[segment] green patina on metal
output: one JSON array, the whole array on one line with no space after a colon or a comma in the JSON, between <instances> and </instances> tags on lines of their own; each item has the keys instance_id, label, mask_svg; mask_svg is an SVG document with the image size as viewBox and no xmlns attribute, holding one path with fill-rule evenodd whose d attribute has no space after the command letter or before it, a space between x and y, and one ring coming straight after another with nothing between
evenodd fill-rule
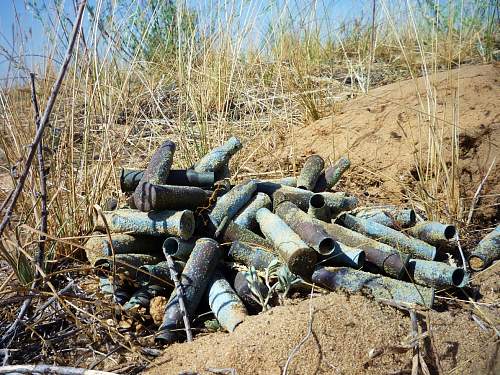
<instances>
[{"instance_id":1,"label":"green patina on metal","mask_svg":"<svg viewBox=\"0 0 500 375\"><path fill-rule=\"evenodd\" d=\"M297 179L297 186L298 188L312 191L313 190L324 167L324 160L321 156L317 155L310 155L306 160Z\"/></svg>"},{"instance_id":2,"label":"green patina on metal","mask_svg":"<svg viewBox=\"0 0 500 375\"><path fill-rule=\"evenodd\" d=\"M261 231L268 239L272 241L281 258L287 265L290 271L300 276L309 277L311 274L317 259L316 252L307 245L281 218L271 212L266 208L262 208L257 211L257 218Z\"/></svg>"}]
</instances>

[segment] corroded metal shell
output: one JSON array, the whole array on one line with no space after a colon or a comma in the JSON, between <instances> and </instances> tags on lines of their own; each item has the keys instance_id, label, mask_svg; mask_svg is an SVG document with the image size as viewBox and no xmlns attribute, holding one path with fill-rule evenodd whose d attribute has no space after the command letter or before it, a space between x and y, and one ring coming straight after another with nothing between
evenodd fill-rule
<instances>
[{"instance_id":1,"label":"corroded metal shell","mask_svg":"<svg viewBox=\"0 0 500 375\"><path fill-rule=\"evenodd\" d=\"M370 295L377 299L384 299L393 300L397 302L410 303L432 308L434 301L434 289L390 278L345 267L321 267L316 269L312 276L312 281L330 290L337 291L346 291L350 293L360 293Z\"/></svg>"}]
</instances>

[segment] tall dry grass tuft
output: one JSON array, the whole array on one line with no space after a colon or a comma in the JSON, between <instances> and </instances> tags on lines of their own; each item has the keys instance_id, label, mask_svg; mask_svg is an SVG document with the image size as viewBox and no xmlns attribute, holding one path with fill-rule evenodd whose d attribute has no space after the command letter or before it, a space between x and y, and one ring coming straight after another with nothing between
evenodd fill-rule
<instances>
[{"instance_id":1,"label":"tall dry grass tuft","mask_svg":"<svg viewBox=\"0 0 500 375\"><path fill-rule=\"evenodd\" d=\"M296 125L317 119L333 111L338 98L369 91L371 87L404 78L425 75L427 84L422 94L420 125L426 132L428 146L419 150L415 162L421 179L414 199L431 217L461 220L463 215L457 176L459 120L458 101L451 101L447 118L437 115L437 100L429 76L434 71L454 68L463 62L490 61L494 52L494 35L498 14L474 9L485 9L491 2L475 0L466 9L458 5L444 14L439 9L438 2L419 7L420 2L380 0L372 15L372 2L366 2L366 13L352 14L349 20L336 19L336 1L311 1L297 9L297 2L220 1L200 2L192 9L179 0L173 8L164 6L169 2L136 0L125 2L96 1L88 10L80 43L51 120L51 126L44 139L49 189L48 261L79 257L77 246L92 229L90 209L112 196L123 200L119 190L118 171L121 166L143 167L157 146L167 137L178 143L175 162L179 167L188 167L209 149L232 135L242 138L248 145L231 166L235 177L259 173L252 166L251 160L265 155L267 169L279 175L291 173L296 166L296 157L292 152L287 165L273 155L273 150L288 137L293 137ZM10 170L13 184L35 130L28 86L22 83L0 91L1 117L1 146L6 158L2 171ZM20 280L29 282L32 268L19 249L33 253L40 223L37 169L33 168L16 213L16 219L2 244L13 257L7 260L17 269ZM46 39L60 43L36 69L39 102L44 103L54 79L54 65L63 44L71 9L54 0L46 9L34 8L39 18L53 20ZM443 134L452 132L451 159L446 156ZM454 73L450 71L451 98L459 92ZM13 63L23 67L23 62L1 49ZM440 196L445 193L437 206L427 196ZM402 15L394 13L393 9L402 9ZM463 21L466 16L472 20L466 25Z\"/></svg>"}]
</instances>

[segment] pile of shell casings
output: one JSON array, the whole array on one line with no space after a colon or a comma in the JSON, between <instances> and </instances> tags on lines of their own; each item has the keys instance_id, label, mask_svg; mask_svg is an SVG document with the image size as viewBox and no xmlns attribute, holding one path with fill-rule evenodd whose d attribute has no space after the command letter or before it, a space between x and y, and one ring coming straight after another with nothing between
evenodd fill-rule
<instances>
[{"instance_id":1,"label":"pile of shell casings","mask_svg":"<svg viewBox=\"0 0 500 375\"><path fill-rule=\"evenodd\" d=\"M243 145L234 137L207 154L188 170L171 170L176 145L168 140L156 151L145 170L121 170L121 190L129 195L127 207L95 214L95 232L86 245L88 260L100 271L102 292L112 294L125 311L147 306L154 296L161 295L168 297L163 321L156 336L157 342L167 344L184 338L183 315L171 275L175 273L180 282L186 312L190 320L209 307L221 327L231 333L252 312L258 310L256 294L266 295L270 289L263 283L253 283L245 270L264 271L272 264L279 264L304 285L315 284L328 290L367 294L375 298L433 308L435 289L465 287L470 277L465 270L437 260L446 258L442 249L450 246L456 235L455 226L429 221L416 222L416 214L412 209L392 206L358 207L358 199L348 193L331 191L351 164L345 156L329 167L318 154L307 158L298 176L272 180L248 180L233 186L229 182L229 160ZM499 256L499 232L498 227L480 243L471 255L471 265L474 270L484 268ZM167 260L170 256L175 261L171 269Z\"/></svg>"}]
</instances>

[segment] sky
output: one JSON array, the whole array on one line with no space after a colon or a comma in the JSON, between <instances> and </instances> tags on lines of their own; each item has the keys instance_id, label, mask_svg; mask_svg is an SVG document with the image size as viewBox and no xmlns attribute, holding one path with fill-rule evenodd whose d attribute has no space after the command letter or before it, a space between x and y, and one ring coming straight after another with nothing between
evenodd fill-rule
<instances>
[{"instance_id":1,"label":"sky","mask_svg":"<svg viewBox=\"0 0 500 375\"><path fill-rule=\"evenodd\" d=\"M26 6L26 0L0 0L0 82L4 81L7 76L11 77L15 69L15 65L5 57L5 54L23 59L23 64L31 70L43 61L43 57L50 54L51 44L43 30L53 28L55 20L51 19L37 19L32 10ZM304 8L311 4L316 5L318 14L327 12L335 13L335 18L340 20L358 14L363 7L369 7L371 0L267 0L232 0L236 5L241 7L241 16L243 20L251 12L265 11L271 4L279 8L280 4L287 2L292 12L303 12ZM202 17L211 15L213 20L214 5L221 0L187 0L188 7L195 8ZM65 11L69 14L74 14L74 0L56 0L63 2ZM28 0L43 6L52 6L54 0ZM258 22L262 23L261 33L265 33L264 27L268 27L266 18L257 18ZM27 75L27 72L19 72L20 76ZM90 4L95 4L96 0L88 0Z\"/></svg>"}]
</instances>

